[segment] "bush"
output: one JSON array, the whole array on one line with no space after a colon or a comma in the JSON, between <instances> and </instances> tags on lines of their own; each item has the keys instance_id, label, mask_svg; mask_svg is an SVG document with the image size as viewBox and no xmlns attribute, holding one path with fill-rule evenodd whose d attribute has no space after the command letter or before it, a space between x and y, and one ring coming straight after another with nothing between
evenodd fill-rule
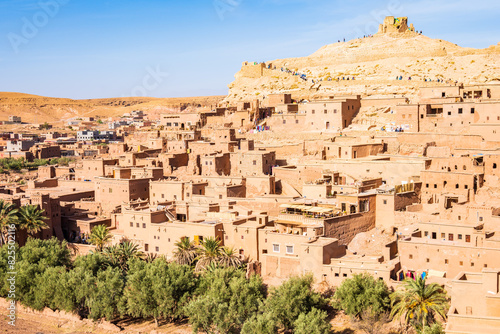
<instances>
[{"instance_id":1,"label":"bush","mask_svg":"<svg viewBox=\"0 0 500 334\"><path fill-rule=\"evenodd\" d=\"M335 293L333 300L334 306L341 309L347 314L353 317L360 318L363 312L369 310L375 314L380 314L388 310L390 304L389 291L385 283L381 280L376 280L371 276L367 274L360 274L352 276L353 278L344 280Z\"/></svg>"}]
</instances>

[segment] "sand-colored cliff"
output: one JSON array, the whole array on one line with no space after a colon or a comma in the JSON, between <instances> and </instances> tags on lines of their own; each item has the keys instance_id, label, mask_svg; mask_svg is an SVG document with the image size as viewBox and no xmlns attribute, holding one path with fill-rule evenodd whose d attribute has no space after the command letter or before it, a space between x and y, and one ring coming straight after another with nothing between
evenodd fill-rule
<instances>
[{"instance_id":1,"label":"sand-colored cliff","mask_svg":"<svg viewBox=\"0 0 500 334\"><path fill-rule=\"evenodd\" d=\"M327 45L307 57L280 59L266 62L263 69L261 64L243 63L242 69L235 75L236 80L229 85L230 90L226 101L231 102L259 98L265 101L265 97L271 93L290 92L294 93L294 97L312 98L327 95L361 94L368 95L404 94L409 97L414 95L418 87L436 85L438 79L444 81L440 84L458 83L471 84L482 83L500 80L500 44L484 49L464 48L452 43L438 39L433 39L412 31L401 33L379 33L371 37L363 38ZM307 76L307 82L296 75L281 71L281 67ZM404 80L396 80L396 76L402 76Z\"/></svg>"}]
</instances>

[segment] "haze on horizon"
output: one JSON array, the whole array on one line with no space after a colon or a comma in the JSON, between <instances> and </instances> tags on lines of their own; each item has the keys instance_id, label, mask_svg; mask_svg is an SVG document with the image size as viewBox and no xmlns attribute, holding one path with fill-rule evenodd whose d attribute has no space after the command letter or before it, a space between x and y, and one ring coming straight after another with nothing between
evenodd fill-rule
<instances>
[{"instance_id":1,"label":"haze on horizon","mask_svg":"<svg viewBox=\"0 0 500 334\"><path fill-rule=\"evenodd\" d=\"M324 45L334 43L343 38L350 39L374 33L386 15L408 16L411 23L429 37L450 41L464 47L484 48L499 43L500 28L496 22L500 12L500 2L491 0L466 1L396 0L374 2L365 0L342 1L312 0L197 0L188 2L151 0L146 2L128 0L112 1L40 0L4 0L0 4L0 91L19 92L47 96L79 99L136 96L169 97L216 95L227 95L227 85L233 80L243 61L261 61L309 55Z\"/></svg>"}]
</instances>

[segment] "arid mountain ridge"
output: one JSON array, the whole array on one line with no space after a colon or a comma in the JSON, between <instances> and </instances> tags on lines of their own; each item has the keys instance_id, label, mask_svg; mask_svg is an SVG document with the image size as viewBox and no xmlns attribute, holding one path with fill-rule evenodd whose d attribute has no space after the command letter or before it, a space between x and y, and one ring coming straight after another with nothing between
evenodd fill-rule
<instances>
[{"instance_id":1,"label":"arid mountain ridge","mask_svg":"<svg viewBox=\"0 0 500 334\"><path fill-rule=\"evenodd\" d=\"M112 117L120 116L133 110L141 110L151 112L160 112L177 111L181 108L200 107L215 107L224 96L169 98L134 97L99 99L92 99L78 100L63 98L54 98L20 93L0 92L0 120L6 120L9 115L21 116L24 122L40 123L45 121L50 122L60 122L75 117L91 116Z\"/></svg>"}]
</instances>

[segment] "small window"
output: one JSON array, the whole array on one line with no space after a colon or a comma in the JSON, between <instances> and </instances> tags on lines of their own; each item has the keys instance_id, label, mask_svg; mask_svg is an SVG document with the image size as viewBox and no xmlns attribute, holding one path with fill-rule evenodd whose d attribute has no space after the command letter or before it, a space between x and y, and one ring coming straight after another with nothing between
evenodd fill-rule
<instances>
[{"instance_id":1,"label":"small window","mask_svg":"<svg viewBox=\"0 0 500 334\"><path fill-rule=\"evenodd\" d=\"M159 248L157 245L155 248L156 253L157 252L159 252Z\"/></svg>"},{"instance_id":2,"label":"small window","mask_svg":"<svg viewBox=\"0 0 500 334\"><path fill-rule=\"evenodd\" d=\"M387 200L384 199L383 202L384 206L385 205L387 204Z\"/></svg>"},{"instance_id":3,"label":"small window","mask_svg":"<svg viewBox=\"0 0 500 334\"><path fill-rule=\"evenodd\" d=\"M133 227L134 226L132 221L131 223L130 221L130 227Z\"/></svg>"},{"instance_id":4,"label":"small window","mask_svg":"<svg viewBox=\"0 0 500 334\"><path fill-rule=\"evenodd\" d=\"M458 234L458 240L462 240L462 234Z\"/></svg>"},{"instance_id":5,"label":"small window","mask_svg":"<svg viewBox=\"0 0 500 334\"><path fill-rule=\"evenodd\" d=\"M345 279L347 277L347 273L344 273L343 276Z\"/></svg>"},{"instance_id":6,"label":"small window","mask_svg":"<svg viewBox=\"0 0 500 334\"><path fill-rule=\"evenodd\" d=\"M459 108L458 110L458 114L463 114L463 108Z\"/></svg>"},{"instance_id":7,"label":"small window","mask_svg":"<svg viewBox=\"0 0 500 334\"><path fill-rule=\"evenodd\" d=\"M273 244L273 252L278 253L280 252L280 245L278 244Z\"/></svg>"},{"instance_id":8,"label":"small window","mask_svg":"<svg viewBox=\"0 0 500 334\"><path fill-rule=\"evenodd\" d=\"M339 277L340 276L339 273L335 273L335 275L334 273L335 277Z\"/></svg>"},{"instance_id":9,"label":"small window","mask_svg":"<svg viewBox=\"0 0 500 334\"><path fill-rule=\"evenodd\" d=\"M446 264L448 264L448 259L445 259L444 262Z\"/></svg>"},{"instance_id":10,"label":"small window","mask_svg":"<svg viewBox=\"0 0 500 334\"><path fill-rule=\"evenodd\" d=\"M286 253L289 254L293 254L294 252L294 246L286 246Z\"/></svg>"},{"instance_id":11,"label":"small window","mask_svg":"<svg viewBox=\"0 0 500 334\"><path fill-rule=\"evenodd\" d=\"M467 243L470 243L471 241L470 235L466 235L465 240Z\"/></svg>"},{"instance_id":12,"label":"small window","mask_svg":"<svg viewBox=\"0 0 500 334\"><path fill-rule=\"evenodd\" d=\"M455 240L454 239L454 235L450 233L448 236L448 240L451 241Z\"/></svg>"},{"instance_id":13,"label":"small window","mask_svg":"<svg viewBox=\"0 0 500 334\"><path fill-rule=\"evenodd\" d=\"M142 226L144 228L146 228L146 223L143 223Z\"/></svg>"},{"instance_id":14,"label":"small window","mask_svg":"<svg viewBox=\"0 0 500 334\"><path fill-rule=\"evenodd\" d=\"M446 236L445 233L441 233L441 238L444 239L445 239Z\"/></svg>"},{"instance_id":15,"label":"small window","mask_svg":"<svg viewBox=\"0 0 500 334\"><path fill-rule=\"evenodd\" d=\"M426 262L429 263L430 261L430 259L428 258L426 258Z\"/></svg>"},{"instance_id":16,"label":"small window","mask_svg":"<svg viewBox=\"0 0 500 334\"><path fill-rule=\"evenodd\" d=\"M461 266L463 266L463 261L460 261L459 264Z\"/></svg>"},{"instance_id":17,"label":"small window","mask_svg":"<svg viewBox=\"0 0 500 334\"><path fill-rule=\"evenodd\" d=\"M409 256L409 259L413 259L413 255L411 253Z\"/></svg>"},{"instance_id":18,"label":"small window","mask_svg":"<svg viewBox=\"0 0 500 334\"><path fill-rule=\"evenodd\" d=\"M475 112L475 108L471 108L471 114L474 114Z\"/></svg>"},{"instance_id":19,"label":"small window","mask_svg":"<svg viewBox=\"0 0 500 334\"><path fill-rule=\"evenodd\" d=\"M470 266L471 264L471 267L474 267L474 262L471 262Z\"/></svg>"},{"instance_id":20,"label":"small window","mask_svg":"<svg viewBox=\"0 0 500 334\"><path fill-rule=\"evenodd\" d=\"M424 237L425 235L427 237L429 234L428 230L427 232L426 230L424 233Z\"/></svg>"},{"instance_id":21,"label":"small window","mask_svg":"<svg viewBox=\"0 0 500 334\"><path fill-rule=\"evenodd\" d=\"M257 164L256 160L253 160L253 165L256 165Z\"/></svg>"}]
</instances>

